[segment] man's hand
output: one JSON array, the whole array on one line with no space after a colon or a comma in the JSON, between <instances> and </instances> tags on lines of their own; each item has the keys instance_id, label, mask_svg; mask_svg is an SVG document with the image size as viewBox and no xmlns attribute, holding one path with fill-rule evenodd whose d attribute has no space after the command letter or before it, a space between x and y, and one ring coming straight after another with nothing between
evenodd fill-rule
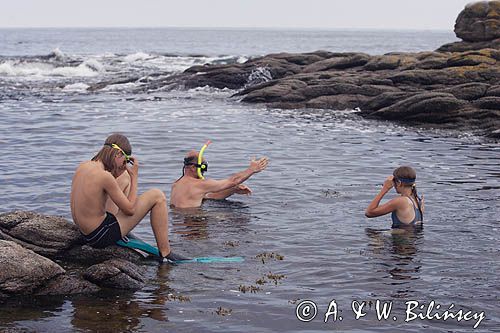
<instances>
[{"instance_id":1,"label":"man's hand","mask_svg":"<svg viewBox=\"0 0 500 333\"><path fill-rule=\"evenodd\" d=\"M247 186L243 184L236 185L234 193L244 195L250 195L252 192L252 190Z\"/></svg>"},{"instance_id":2,"label":"man's hand","mask_svg":"<svg viewBox=\"0 0 500 333\"><path fill-rule=\"evenodd\" d=\"M258 160L254 160L256 159L254 158L251 160L249 168L254 172L252 173L257 173L263 170L267 167L268 163L268 159L267 157L263 157Z\"/></svg>"},{"instance_id":3,"label":"man's hand","mask_svg":"<svg viewBox=\"0 0 500 333\"><path fill-rule=\"evenodd\" d=\"M139 163L136 157L130 157L130 159L133 163L133 164L130 168L127 164L127 171L129 174L131 178L133 178L137 179L138 175L139 167Z\"/></svg>"}]
</instances>

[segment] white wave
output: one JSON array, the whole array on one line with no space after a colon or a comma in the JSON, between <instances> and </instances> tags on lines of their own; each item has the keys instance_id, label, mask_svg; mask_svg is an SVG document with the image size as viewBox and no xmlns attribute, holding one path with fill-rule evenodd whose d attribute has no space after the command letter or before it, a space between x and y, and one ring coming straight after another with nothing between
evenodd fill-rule
<instances>
[{"instance_id":1,"label":"white wave","mask_svg":"<svg viewBox=\"0 0 500 333\"><path fill-rule=\"evenodd\" d=\"M110 92L117 91L121 91L136 88L139 86L137 83L129 82L130 83L118 84L113 84L109 85L102 89L100 90L103 91L112 91Z\"/></svg>"},{"instance_id":2,"label":"white wave","mask_svg":"<svg viewBox=\"0 0 500 333\"><path fill-rule=\"evenodd\" d=\"M22 77L31 77L35 78L39 77L90 77L98 75L98 73L104 71L104 67L100 63L95 60L89 60L75 67L68 66L58 67L48 63L36 62L21 62L7 61L1 64L0 65L0 75Z\"/></svg>"},{"instance_id":3,"label":"white wave","mask_svg":"<svg viewBox=\"0 0 500 333\"><path fill-rule=\"evenodd\" d=\"M55 48L52 52L53 55L54 53L55 58L59 60L64 60L65 56L65 55L59 48Z\"/></svg>"},{"instance_id":4,"label":"white wave","mask_svg":"<svg viewBox=\"0 0 500 333\"><path fill-rule=\"evenodd\" d=\"M99 73L92 68L88 66L84 62L76 67L59 67L53 68L53 70L43 74L45 76L53 76L74 77L88 77L97 76Z\"/></svg>"},{"instance_id":5,"label":"white wave","mask_svg":"<svg viewBox=\"0 0 500 333\"><path fill-rule=\"evenodd\" d=\"M142 61L147 60L153 58L153 56L149 54L141 52L136 52L138 53L131 54L124 57L124 61L127 62L132 63L130 62Z\"/></svg>"},{"instance_id":6,"label":"white wave","mask_svg":"<svg viewBox=\"0 0 500 333\"><path fill-rule=\"evenodd\" d=\"M90 86L84 83L73 83L75 84L70 84L65 86L63 89L63 91L72 91L76 92L77 91L82 91L80 92L86 91L89 87Z\"/></svg>"},{"instance_id":7,"label":"white wave","mask_svg":"<svg viewBox=\"0 0 500 333\"><path fill-rule=\"evenodd\" d=\"M258 67L252 70L247 80L247 85L246 83L245 87L249 87L255 85L267 82L273 79L270 71L268 67L267 66L265 67Z\"/></svg>"},{"instance_id":8,"label":"white wave","mask_svg":"<svg viewBox=\"0 0 500 333\"><path fill-rule=\"evenodd\" d=\"M105 70L104 66L98 61L95 59L88 59L82 64L90 68L95 71L100 72L104 72Z\"/></svg>"},{"instance_id":9,"label":"white wave","mask_svg":"<svg viewBox=\"0 0 500 333\"><path fill-rule=\"evenodd\" d=\"M240 56L239 58L238 56L237 63L241 64L246 62L250 59L249 58L242 56Z\"/></svg>"}]
</instances>

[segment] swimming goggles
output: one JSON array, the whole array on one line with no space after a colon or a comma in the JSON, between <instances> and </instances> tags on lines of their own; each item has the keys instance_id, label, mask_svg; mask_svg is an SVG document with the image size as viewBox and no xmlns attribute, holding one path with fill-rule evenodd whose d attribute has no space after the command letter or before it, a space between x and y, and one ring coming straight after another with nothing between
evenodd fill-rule
<instances>
[{"instance_id":1,"label":"swimming goggles","mask_svg":"<svg viewBox=\"0 0 500 333\"><path fill-rule=\"evenodd\" d=\"M126 162L132 164L133 166L133 161L131 159L131 155L126 154L123 149L122 149L116 144L105 144L105 146L108 146L113 148L121 152L125 158Z\"/></svg>"},{"instance_id":2,"label":"swimming goggles","mask_svg":"<svg viewBox=\"0 0 500 333\"><path fill-rule=\"evenodd\" d=\"M395 177L392 179L396 182L399 182L407 184L411 184L415 183L416 178L401 178Z\"/></svg>"}]
</instances>

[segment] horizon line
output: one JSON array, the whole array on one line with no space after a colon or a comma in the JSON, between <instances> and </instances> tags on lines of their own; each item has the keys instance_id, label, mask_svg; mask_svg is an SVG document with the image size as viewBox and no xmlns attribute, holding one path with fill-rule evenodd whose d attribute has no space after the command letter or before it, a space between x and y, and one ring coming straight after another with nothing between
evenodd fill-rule
<instances>
[{"instance_id":1,"label":"horizon line","mask_svg":"<svg viewBox=\"0 0 500 333\"><path fill-rule=\"evenodd\" d=\"M204 27L200 26L0 26L0 29L178 29L209 30L308 30L331 31L347 30L356 31L376 30L377 31L422 31L445 32L454 32L454 29L432 28L401 28L361 27L270 27L266 26L256 27L242 27L220 26L221 27L207 26Z\"/></svg>"}]
</instances>

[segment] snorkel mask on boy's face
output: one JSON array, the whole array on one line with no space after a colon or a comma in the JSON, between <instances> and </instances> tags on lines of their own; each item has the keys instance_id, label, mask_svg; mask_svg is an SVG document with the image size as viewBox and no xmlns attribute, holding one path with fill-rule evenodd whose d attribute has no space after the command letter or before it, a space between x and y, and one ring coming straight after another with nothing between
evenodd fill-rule
<instances>
[{"instance_id":1,"label":"snorkel mask on boy's face","mask_svg":"<svg viewBox=\"0 0 500 333\"><path fill-rule=\"evenodd\" d=\"M105 145L113 148L119 151L123 154L126 163L129 163L133 165L133 162L130 157L131 157L130 155L126 154L124 150L120 148L117 144L105 144Z\"/></svg>"}]
</instances>

